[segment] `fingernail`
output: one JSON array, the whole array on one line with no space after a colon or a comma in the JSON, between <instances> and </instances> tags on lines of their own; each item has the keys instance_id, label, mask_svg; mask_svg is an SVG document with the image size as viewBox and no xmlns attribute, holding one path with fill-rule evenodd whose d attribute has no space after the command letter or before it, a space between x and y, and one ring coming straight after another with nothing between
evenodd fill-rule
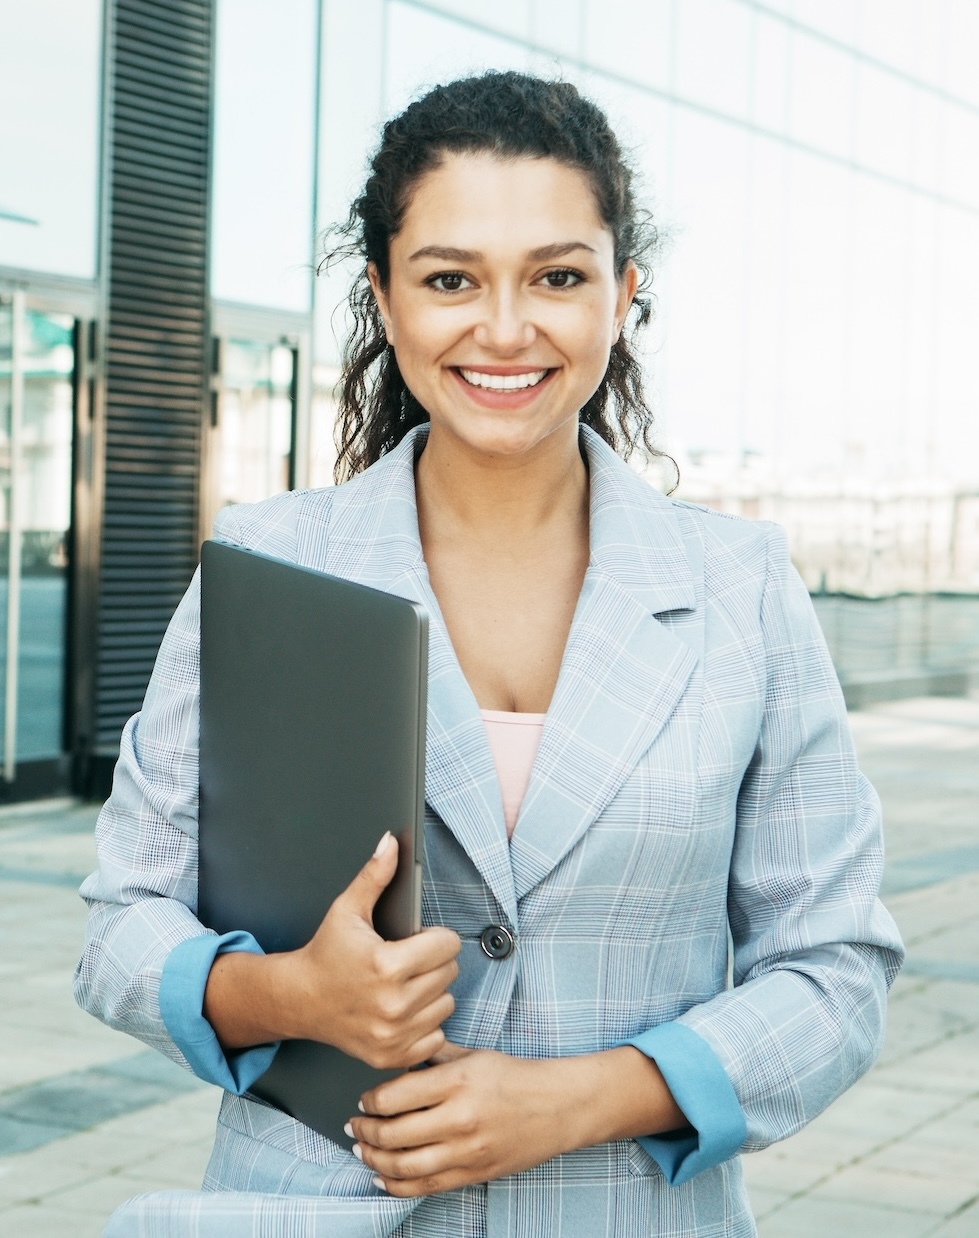
<instances>
[{"instance_id":1,"label":"fingernail","mask_svg":"<svg viewBox=\"0 0 979 1238\"><path fill-rule=\"evenodd\" d=\"M353 1138L354 1134L351 1123L347 1122L343 1128L344 1132L349 1138Z\"/></svg>"},{"instance_id":2,"label":"fingernail","mask_svg":"<svg viewBox=\"0 0 979 1238\"><path fill-rule=\"evenodd\" d=\"M363 1103L359 1099L357 1107L361 1113L366 1113Z\"/></svg>"},{"instance_id":3,"label":"fingernail","mask_svg":"<svg viewBox=\"0 0 979 1238\"><path fill-rule=\"evenodd\" d=\"M380 1178L374 1177L372 1180L372 1184L379 1190L386 1192L386 1187L384 1183Z\"/></svg>"},{"instance_id":4,"label":"fingernail","mask_svg":"<svg viewBox=\"0 0 979 1238\"><path fill-rule=\"evenodd\" d=\"M351 1151L358 1160L363 1161L363 1156L362 1151L359 1144L355 1143L352 1147Z\"/></svg>"},{"instance_id":5,"label":"fingernail","mask_svg":"<svg viewBox=\"0 0 979 1238\"><path fill-rule=\"evenodd\" d=\"M374 858L378 858L383 854L386 849L391 836L391 831L386 831L378 843L374 853Z\"/></svg>"}]
</instances>

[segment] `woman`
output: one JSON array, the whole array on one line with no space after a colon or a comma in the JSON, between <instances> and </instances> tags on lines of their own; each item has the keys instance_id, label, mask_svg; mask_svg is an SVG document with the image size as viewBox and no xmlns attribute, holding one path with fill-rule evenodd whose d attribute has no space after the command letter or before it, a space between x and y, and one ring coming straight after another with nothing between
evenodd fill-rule
<instances>
[{"instance_id":1,"label":"woman","mask_svg":"<svg viewBox=\"0 0 979 1238\"><path fill-rule=\"evenodd\" d=\"M897 931L875 898L882 863L877 799L856 770L840 693L806 595L778 530L670 502L615 456L645 439L650 425L626 322L647 317L637 294L648 244L624 160L603 115L567 84L492 73L434 90L388 125L351 223L364 264L343 386L341 470L356 476L335 490L286 495L222 514L220 537L423 601L432 614L424 920L429 929L403 943L383 943L371 930L370 909L394 871L396 846L388 837L303 950L266 958L247 934L209 935L195 918L198 592L192 586L168 631L142 713L126 727L114 791L99 822L100 868L82 889L93 910L76 989L83 1005L227 1089L204 1194L162 1193L131 1202L107 1233L200 1234L753 1235L737 1154L794 1133L870 1066L881 1040L886 985L901 961ZM245 1095L285 1037L320 1038L376 1064L408 1069L365 1096L350 1124L354 1155ZM503 929L504 951L480 948L486 925Z\"/></svg>"}]
</instances>

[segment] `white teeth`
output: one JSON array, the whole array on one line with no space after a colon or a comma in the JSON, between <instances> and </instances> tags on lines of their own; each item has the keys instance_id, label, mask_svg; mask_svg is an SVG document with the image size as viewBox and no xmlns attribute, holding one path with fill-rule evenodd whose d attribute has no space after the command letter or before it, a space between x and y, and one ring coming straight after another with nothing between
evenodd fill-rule
<instances>
[{"instance_id":1,"label":"white teeth","mask_svg":"<svg viewBox=\"0 0 979 1238\"><path fill-rule=\"evenodd\" d=\"M480 371L460 368L460 372L467 383L482 388L492 390L516 390L535 386L547 376L548 369L523 374L509 375L488 374Z\"/></svg>"}]
</instances>

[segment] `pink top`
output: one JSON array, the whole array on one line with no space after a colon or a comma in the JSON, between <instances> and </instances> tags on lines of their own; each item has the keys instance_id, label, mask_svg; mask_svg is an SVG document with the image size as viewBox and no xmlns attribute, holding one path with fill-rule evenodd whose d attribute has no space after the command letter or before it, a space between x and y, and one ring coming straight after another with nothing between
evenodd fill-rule
<instances>
[{"instance_id":1,"label":"pink top","mask_svg":"<svg viewBox=\"0 0 979 1238\"><path fill-rule=\"evenodd\" d=\"M527 788L539 745L546 714L480 710L490 748L496 767L502 798L508 837L512 835Z\"/></svg>"}]
</instances>

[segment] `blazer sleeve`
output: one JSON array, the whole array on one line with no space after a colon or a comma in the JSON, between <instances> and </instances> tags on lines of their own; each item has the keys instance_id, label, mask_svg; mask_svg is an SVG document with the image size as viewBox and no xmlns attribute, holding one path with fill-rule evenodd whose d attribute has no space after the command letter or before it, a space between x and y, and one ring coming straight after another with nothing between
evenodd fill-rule
<instances>
[{"instance_id":1,"label":"blazer sleeve","mask_svg":"<svg viewBox=\"0 0 979 1238\"><path fill-rule=\"evenodd\" d=\"M797 1132L870 1068L882 1045L887 990L903 960L903 949L895 923L877 899L884 860L879 798L858 770L840 688L807 591L790 562L784 532L773 526L769 535L766 580L759 613L766 658L766 693L756 748L741 785L729 884L729 921L733 944L733 986L713 999L688 1010L676 1023L703 1041L723 1069L745 1118L740 1151L757 1150ZM687 1172L678 1167L677 1182L706 1167L695 1154ZM688 1037L679 1042L690 1058Z\"/></svg>"},{"instance_id":2,"label":"blazer sleeve","mask_svg":"<svg viewBox=\"0 0 979 1238\"><path fill-rule=\"evenodd\" d=\"M172 619L161 646L141 711L124 727L112 790L95 826L99 868L80 887L89 910L84 950L75 972L74 990L77 1003L108 1025L137 1037L208 1081L237 1092L246 1090L269 1066L277 1046L265 1046L225 1055L202 1011L204 986L215 955L228 950L261 950L249 933L214 934L197 920L200 578L199 569ZM232 525L228 517L217 526L225 533Z\"/></svg>"}]
</instances>

